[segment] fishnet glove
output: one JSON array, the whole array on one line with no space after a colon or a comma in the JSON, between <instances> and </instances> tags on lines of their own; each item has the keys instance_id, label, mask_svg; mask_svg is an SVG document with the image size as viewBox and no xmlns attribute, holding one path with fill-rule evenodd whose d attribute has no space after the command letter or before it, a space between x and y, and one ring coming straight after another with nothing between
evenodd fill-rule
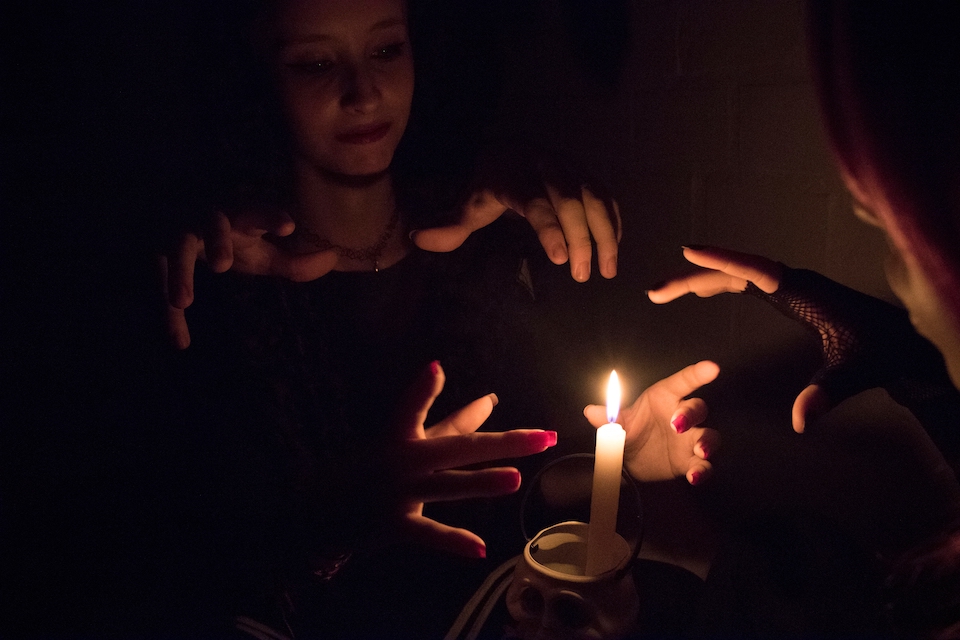
<instances>
[{"instance_id":1,"label":"fishnet glove","mask_svg":"<svg viewBox=\"0 0 960 640\"><path fill-rule=\"evenodd\" d=\"M935 347L914 330L905 311L878 299L849 288L812 271L783 266L780 284L776 292L768 295L750 282L744 291L765 300L787 316L799 322L820 339L823 351L823 367L812 377L811 384L820 386L834 405L864 390L879 387L884 388L896 402L912 410L920 417L923 412L922 404L958 396L949 378L942 356Z\"/></svg>"}]
</instances>

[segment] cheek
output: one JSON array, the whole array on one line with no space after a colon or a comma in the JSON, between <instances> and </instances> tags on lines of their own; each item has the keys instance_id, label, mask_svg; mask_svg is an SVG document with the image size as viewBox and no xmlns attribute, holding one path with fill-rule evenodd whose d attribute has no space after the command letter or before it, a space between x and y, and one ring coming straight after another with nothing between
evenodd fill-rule
<instances>
[{"instance_id":1,"label":"cheek","mask_svg":"<svg viewBox=\"0 0 960 640\"><path fill-rule=\"evenodd\" d=\"M885 270L887 279L892 291L901 301L909 312L910 320L918 332L929 340L943 352L955 341L951 331L950 316L944 308L934 289L922 272L917 268L907 264L896 251L891 250L885 261Z\"/></svg>"},{"instance_id":2,"label":"cheek","mask_svg":"<svg viewBox=\"0 0 960 640\"><path fill-rule=\"evenodd\" d=\"M310 141L333 129L333 125L328 116L330 110L328 106L336 101L334 97L327 95L323 88L295 85L286 86L282 94L285 117L291 136L297 141Z\"/></svg>"},{"instance_id":3,"label":"cheek","mask_svg":"<svg viewBox=\"0 0 960 640\"><path fill-rule=\"evenodd\" d=\"M388 88L386 92L390 95L396 109L404 113L409 113L413 99L414 89L414 75L412 65L401 65L384 78L384 86Z\"/></svg>"}]
</instances>

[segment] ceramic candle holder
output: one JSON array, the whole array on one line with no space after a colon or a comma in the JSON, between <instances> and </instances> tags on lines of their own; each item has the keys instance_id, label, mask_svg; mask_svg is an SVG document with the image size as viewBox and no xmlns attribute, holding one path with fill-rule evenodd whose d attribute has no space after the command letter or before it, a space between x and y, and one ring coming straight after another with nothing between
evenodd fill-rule
<instances>
[{"instance_id":1,"label":"ceramic candle holder","mask_svg":"<svg viewBox=\"0 0 960 640\"><path fill-rule=\"evenodd\" d=\"M594 576L585 576L587 524L579 522L564 522L545 529L527 543L506 596L506 605L511 616L517 624L516 631L521 638L606 639L623 638L631 631L639 614L639 598L630 568L633 556L630 546L619 534L615 539L615 554L621 558L615 568Z\"/></svg>"},{"instance_id":2,"label":"ceramic candle holder","mask_svg":"<svg viewBox=\"0 0 960 640\"><path fill-rule=\"evenodd\" d=\"M506 606L515 624L513 632L522 639L621 639L633 631L639 613L640 601L632 573L642 536L642 521L638 491L631 478L623 473L617 531L610 554L612 568L597 575L586 576L588 518L594 457L588 453L559 459L537 474L524 498L522 512L523 529L528 541L514 571L514 576L506 594ZM539 531L531 537L530 530ZM552 520L556 524L542 525Z\"/></svg>"}]
</instances>

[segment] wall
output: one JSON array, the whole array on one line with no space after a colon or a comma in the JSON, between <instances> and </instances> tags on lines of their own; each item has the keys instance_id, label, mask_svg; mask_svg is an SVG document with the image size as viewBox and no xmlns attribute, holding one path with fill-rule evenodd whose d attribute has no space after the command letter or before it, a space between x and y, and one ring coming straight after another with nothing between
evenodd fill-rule
<instances>
[{"instance_id":1,"label":"wall","mask_svg":"<svg viewBox=\"0 0 960 640\"><path fill-rule=\"evenodd\" d=\"M572 305L600 307L610 291L616 300L609 317L623 342L616 349L653 363L651 372L636 371L644 379L703 357L719 358L729 365L753 361L806 336L753 299L725 295L708 301L685 300L660 308L648 302L642 292L655 283L688 268L679 251L682 244L711 244L768 256L795 267L811 268L862 291L892 300L881 270L885 243L879 233L856 220L829 154L820 123L805 50L803 4L798 0L638 0L622 4L630 24L629 39L615 85L606 84L586 67L570 34L564 31L558 0L543 0L540 29L525 46L524 63L514 66L507 109L531 137L565 146L585 166L610 183L625 221L618 283L590 283L591 293L566 291ZM619 359L614 351L604 357Z\"/></svg>"}]
</instances>

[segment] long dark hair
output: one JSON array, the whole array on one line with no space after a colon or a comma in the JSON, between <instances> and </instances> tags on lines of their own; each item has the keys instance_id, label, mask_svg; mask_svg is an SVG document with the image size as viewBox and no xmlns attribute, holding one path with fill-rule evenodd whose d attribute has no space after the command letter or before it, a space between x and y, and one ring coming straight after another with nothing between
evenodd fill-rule
<instances>
[{"instance_id":1,"label":"long dark hair","mask_svg":"<svg viewBox=\"0 0 960 640\"><path fill-rule=\"evenodd\" d=\"M895 0L813 0L809 3L810 49L826 130L839 163L844 172L866 190L873 191L891 205L892 211L878 211L896 247L914 256L960 323L960 62L959 22L952 2L907 3Z\"/></svg>"}]
</instances>

